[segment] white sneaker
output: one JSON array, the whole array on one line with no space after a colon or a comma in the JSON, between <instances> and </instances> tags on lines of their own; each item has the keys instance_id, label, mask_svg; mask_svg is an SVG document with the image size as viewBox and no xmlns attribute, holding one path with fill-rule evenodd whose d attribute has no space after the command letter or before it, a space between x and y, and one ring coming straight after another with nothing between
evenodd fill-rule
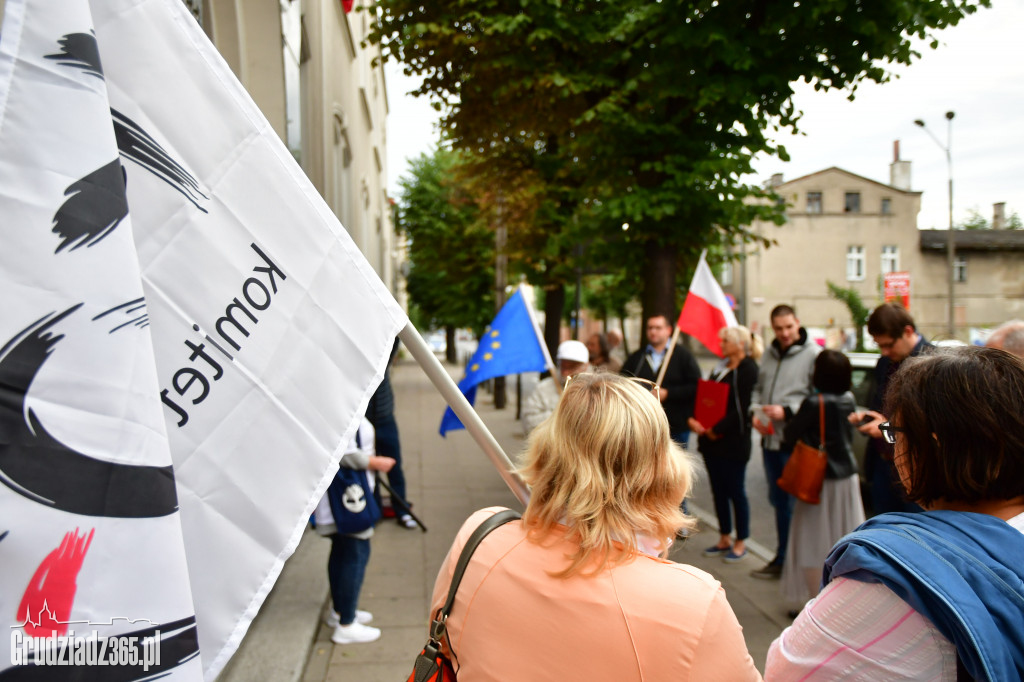
<instances>
[{"instance_id":1,"label":"white sneaker","mask_svg":"<svg viewBox=\"0 0 1024 682\"><path fill-rule=\"evenodd\" d=\"M367 625L373 621L373 614L369 612L357 609L355 613L355 622L362 625ZM330 610L324 619L324 623L329 627L333 628L340 625L340 617L338 613L332 610Z\"/></svg>"},{"instance_id":2,"label":"white sneaker","mask_svg":"<svg viewBox=\"0 0 1024 682\"><path fill-rule=\"evenodd\" d=\"M418 525L411 515L407 514L403 514L399 516L398 521L399 525L400 525L407 529L416 529Z\"/></svg>"},{"instance_id":3,"label":"white sneaker","mask_svg":"<svg viewBox=\"0 0 1024 682\"><path fill-rule=\"evenodd\" d=\"M366 643L375 641L381 637L381 631L382 630L355 622L346 626L340 625L336 626L330 639L337 644Z\"/></svg>"}]
</instances>

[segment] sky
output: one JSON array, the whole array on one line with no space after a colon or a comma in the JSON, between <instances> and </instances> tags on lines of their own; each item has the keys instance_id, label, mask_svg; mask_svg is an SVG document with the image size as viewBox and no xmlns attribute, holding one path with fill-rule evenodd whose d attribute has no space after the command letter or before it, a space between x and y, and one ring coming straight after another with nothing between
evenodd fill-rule
<instances>
[{"instance_id":1,"label":"sky","mask_svg":"<svg viewBox=\"0 0 1024 682\"><path fill-rule=\"evenodd\" d=\"M767 157L755 163L758 176L747 181L760 183L781 172L787 181L833 166L888 184L895 139L900 141L900 158L911 162L911 189L923 192L918 227L944 229L948 224L947 122L944 113L954 111L951 142L954 192L954 222L964 221L972 208L990 221L994 202L1006 202L1007 215L1016 210L1024 218L1024 33L1024 3L1020 0L993 0L992 6L964 19L959 25L938 33L940 44L934 51L922 44L918 49L922 56L910 66L890 69L897 76L886 84L863 83L852 102L843 91L817 92L802 83L796 87L795 104L805 114L798 125L803 135L778 137L789 153L790 163ZM390 112L388 122L388 192L395 197L400 195L399 179L407 173L407 160L429 151L438 138L436 123L439 116L426 99L405 95L417 82L402 75L400 67L391 62L385 65ZM922 119L941 145L913 122Z\"/></svg>"}]
</instances>

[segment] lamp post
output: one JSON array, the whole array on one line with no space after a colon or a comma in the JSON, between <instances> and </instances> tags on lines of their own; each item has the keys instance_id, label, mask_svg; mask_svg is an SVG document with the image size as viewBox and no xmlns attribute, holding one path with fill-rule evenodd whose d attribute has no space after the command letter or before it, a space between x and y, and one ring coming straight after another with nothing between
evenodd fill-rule
<instances>
[{"instance_id":1,"label":"lamp post","mask_svg":"<svg viewBox=\"0 0 1024 682\"><path fill-rule=\"evenodd\" d=\"M953 111L947 111L945 115L947 122L947 140L945 146L926 125L923 120L918 119L914 121L916 125L924 129L946 154L948 174L948 206L949 216L947 250L949 311L948 318L948 333L951 338L955 338L954 286L955 280L955 248L953 218L953 182L951 148L951 133L952 121L955 115Z\"/></svg>"}]
</instances>

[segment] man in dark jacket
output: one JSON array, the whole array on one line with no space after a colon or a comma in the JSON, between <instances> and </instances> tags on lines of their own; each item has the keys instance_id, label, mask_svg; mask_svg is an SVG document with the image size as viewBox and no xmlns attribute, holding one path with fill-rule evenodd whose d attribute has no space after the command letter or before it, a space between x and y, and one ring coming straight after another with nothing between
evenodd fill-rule
<instances>
[{"instance_id":1,"label":"man in dark jacket","mask_svg":"<svg viewBox=\"0 0 1024 682\"><path fill-rule=\"evenodd\" d=\"M673 440L685 446L690 432L686 421L692 416L698 380L702 377L700 369L692 354L681 345L677 344L674 349L664 376L659 386L658 396L667 416ZM672 335L672 326L667 315L657 314L647 319L646 329L648 344L628 357L621 370L621 374L656 381L668 349L668 343Z\"/></svg>"},{"instance_id":2,"label":"man in dark jacket","mask_svg":"<svg viewBox=\"0 0 1024 682\"><path fill-rule=\"evenodd\" d=\"M859 413L850 419L858 425L858 429L870 437L866 450L865 463L865 474L871 485L872 513L877 514L899 511L922 511L919 506L906 500L893 465L893 447L882 440L878 425L887 419L882 413L885 395L890 379L898 369L903 360L935 348L918 333L913 319L903 306L895 303L884 303L875 309L868 318L867 329L878 346L881 356L875 368L876 389L867 413ZM858 424L865 415L874 419L865 425Z\"/></svg>"}]
</instances>

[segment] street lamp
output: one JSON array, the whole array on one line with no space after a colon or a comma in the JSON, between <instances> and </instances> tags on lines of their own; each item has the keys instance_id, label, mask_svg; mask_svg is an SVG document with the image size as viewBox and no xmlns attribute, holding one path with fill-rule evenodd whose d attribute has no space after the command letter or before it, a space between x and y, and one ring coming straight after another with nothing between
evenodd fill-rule
<instances>
[{"instance_id":1,"label":"street lamp","mask_svg":"<svg viewBox=\"0 0 1024 682\"><path fill-rule=\"evenodd\" d=\"M949 312L948 319L948 333L951 338L955 338L954 290L955 274L955 248L953 218L953 182L951 148L951 131L952 121L955 115L953 111L948 111L945 115L947 122L947 140L945 146L926 125L923 120L918 119L914 121L916 125L924 129L946 154L948 173L948 203L949 217L947 251Z\"/></svg>"}]
</instances>

